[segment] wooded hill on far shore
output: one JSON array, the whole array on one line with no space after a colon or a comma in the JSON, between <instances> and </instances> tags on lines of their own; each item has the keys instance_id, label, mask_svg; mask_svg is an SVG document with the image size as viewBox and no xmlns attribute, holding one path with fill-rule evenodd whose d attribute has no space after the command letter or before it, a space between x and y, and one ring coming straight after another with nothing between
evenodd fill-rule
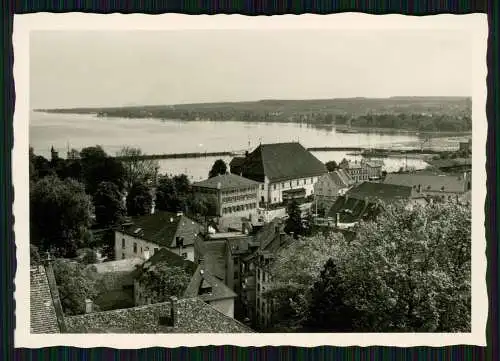
<instances>
[{"instance_id":1,"label":"wooded hill on far shore","mask_svg":"<svg viewBox=\"0 0 500 361\"><path fill-rule=\"evenodd\" d=\"M52 113L83 114L95 114L102 117L176 119L186 121L233 121L256 122L286 122L305 123L315 125L332 125L351 128L383 128L416 131L470 132L472 130L471 109L472 101L470 97L391 97L389 98L348 98L305 100L265 100L246 102L235 102L165 105L148 105L140 106L44 109L34 110Z\"/></svg>"}]
</instances>

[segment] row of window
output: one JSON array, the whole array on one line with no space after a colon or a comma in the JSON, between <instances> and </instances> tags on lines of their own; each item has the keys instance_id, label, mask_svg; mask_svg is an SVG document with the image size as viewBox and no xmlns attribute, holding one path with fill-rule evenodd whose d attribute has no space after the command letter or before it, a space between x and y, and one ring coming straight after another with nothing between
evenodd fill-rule
<instances>
[{"instance_id":1,"label":"row of window","mask_svg":"<svg viewBox=\"0 0 500 361\"><path fill-rule=\"evenodd\" d=\"M133 251L136 255L138 252L138 246L136 242L134 242L133 245ZM122 249L125 249L126 247L126 242L124 238L122 238ZM152 256L160 249L158 248L154 248L154 250L152 254L149 256ZM187 253L182 253L181 256L185 259L187 259ZM143 252L143 248L141 246L140 248L140 254L144 253ZM122 259L125 259L125 253L122 253ZM146 250L149 250L148 246L147 248L146 246Z\"/></svg>"},{"instance_id":2,"label":"row of window","mask_svg":"<svg viewBox=\"0 0 500 361\"><path fill-rule=\"evenodd\" d=\"M293 186L293 181L290 181L286 183L284 182L281 183L281 189L287 188L286 187L287 183L291 189ZM306 185L308 180L309 180L309 184L313 184L314 182L314 178L309 178L307 179L303 179L302 181L302 185ZM301 180L296 180L295 182L296 186L300 186L301 184ZM273 184L273 190L276 190L278 184ZM261 187L262 191L264 189L264 185L262 185Z\"/></svg>"},{"instance_id":3,"label":"row of window","mask_svg":"<svg viewBox=\"0 0 500 361\"><path fill-rule=\"evenodd\" d=\"M253 193L255 194L251 194L235 196L223 197L222 200L224 203L229 202L234 202L239 201L252 199L256 199L257 198L257 194Z\"/></svg>"},{"instance_id":4,"label":"row of window","mask_svg":"<svg viewBox=\"0 0 500 361\"><path fill-rule=\"evenodd\" d=\"M239 205L235 206L225 207L222 209L222 213L225 214L229 214L246 210L254 209L257 207L256 203L248 203L250 204Z\"/></svg>"},{"instance_id":5,"label":"row of window","mask_svg":"<svg viewBox=\"0 0 500 361\"><path fill-rule=\"evenodd\" d=\"M256 188L246 187L248 188L243 188L228 190L223 192L222 195L227 195L243 193L252 193L256 191Z\"/></svg>"}]
</instances>

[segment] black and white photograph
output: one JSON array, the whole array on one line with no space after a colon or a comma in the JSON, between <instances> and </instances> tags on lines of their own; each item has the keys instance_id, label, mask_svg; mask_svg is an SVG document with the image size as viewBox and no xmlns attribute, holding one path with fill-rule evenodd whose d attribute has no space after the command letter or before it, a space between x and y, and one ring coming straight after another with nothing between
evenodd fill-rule
<instances>
[{"instance_id":1,"label":"black and white photograph","mask_svg":"<svg viewBox=\"0 0 500 361\"><path fill-rule=\"evenodd\" d=\"M25 337L82 342L89 337L105 346L108 334L119 334L125 348L133 347L136 339L160 345L171 337L151 338L158 334L206 335L196 343L207 344L219 333L222 344L238 340L259 343L339 342L342 334L346 344L360 345L355 336L365 333L364 344L381 343L385 335L395 342L398 334L413 334L418 344L484 342L487 308L484 216L486 120L486 19L478 15L416 18L346 14L324 17L309 17L253 19L205 17L206 27L183 15L186 26L175 27L172 22L123 16L66 17L45 13L40 25L18 32L19 61L15 64L17 96L15 135L18 176L14 176L16 200L16 241L18 249L17 309L27 315L16 323Z\"/></svg>"}]
</instances>

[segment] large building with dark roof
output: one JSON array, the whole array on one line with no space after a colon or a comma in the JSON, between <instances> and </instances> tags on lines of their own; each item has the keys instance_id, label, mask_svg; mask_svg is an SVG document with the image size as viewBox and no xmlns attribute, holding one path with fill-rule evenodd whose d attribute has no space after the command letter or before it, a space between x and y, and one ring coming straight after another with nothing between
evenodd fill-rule
<instances>
[{"instance_id":1,"label":"large building with dark roof","mask_svg":"<svg viewBox=\"0 0 500 361\"><path fill-rule=\"evenodd\" d=\"M320 176L327 172L325 165L299 143L295 142L289 143L261 144L252 152L248 154L242 164L238 160L238 167L241 176L248 178L260 183L259 194L259 201L263 203L275 204L280 203L289 198L294 198L295 193L302 190L305 196L309 196L313 194L314 190L314 185Z\"/></svg>"},{"instance_id":2,"label":"large building with dark roof","mask_svg":"<svg viewBox=\"0 0 500 361\"><path fill-rule=\"evenodd\" d=\"M253 180L249 179L233 174L224 174L194 183L192 186L193 191L197 197L202 197L210 203L215 212L212 216L225 217L243 217L250 218L256 214L258 205L258 197L259 183Z\"/></svg>"},{"instance_id":3,"label":"large building with dark roof","mask_svg":"<svg viewBox=\"0 0 500 361\"><path fill-rule=\"evenodd\" d=\"M133 258L137 257L148 258L161 248L166 248L173 252L178 254L186 259L194 261L194 247L195 239L199 236L203 229L201 225L181 213L159 212L153 214L132 218L131 222L125 224L121 227L115 230L115 259Z\"/></svg>"},{"instance_id":4,"label":"large building with dark roof","mask_svg":"<svg viewBox=\"0 0 500 361\"><path fill-rule=\"evenodd\" d=\"M447 174L406 173L396 173L388 174L384 180L384 184L391 184L411 187L419 193L431 196L437 196L445 200L456 199L463 195L467 192L471 190L471 175L467 172L456 174L457 175Z\"/></svg>"}]
</instances>

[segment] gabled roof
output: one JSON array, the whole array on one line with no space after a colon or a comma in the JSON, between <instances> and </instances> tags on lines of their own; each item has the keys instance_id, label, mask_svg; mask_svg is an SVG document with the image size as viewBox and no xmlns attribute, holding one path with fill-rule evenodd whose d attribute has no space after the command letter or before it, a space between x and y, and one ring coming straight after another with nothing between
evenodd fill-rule
<instances>
[{"instance_id":1,"label":"gabled roof","mask_svg":"<svg viewBox=\"0 0 500 361\"><path fill-rule=\"evenodd\" d=\"M332 182L336 185L342 188L346 188L355 183L353 179L346 173L344 169L340 169L328 173L323 177L326 177Z\"/></svg>"},{"instance_id":2,"label":"gabled roof","mask_svg":"<svg viewBox=\"0 0 500 361\"><path fill-rule=\"evenodd\" d=\"M326 166L320 161L310 152L303 147L300 143L293 142L290 143L260 144L253 152L248 155L242 168L242 174L246 177L263 183L265 176L271 181L281 181L309 177L318 176L326 173Z\"/></svg>"},{"instance_id":3,"label":"gabled roof","mask_svg":"<svg viewBox=\"0 0 500 361\"><path fill-rule=\"evenodd\" d=\"M431 175L433 174L405 173L400 174L392 173L387 175L384 181L385 184L403 185L411 187L421 187L421 191L424 192L428 191L439 192L465 193L466 189L466 181L462 175Z\"/></svg>"},{"instance_id":4,"label":"gabled roof","mask_svg":"<svg viewBox=\"0 0 500 361\"><path fill-rule=\"evenodd\" d=\"M374 200L381 200L385 202L390 202L399 200L412 198L414 195L412 187L406 186L374 182L364 182L346 192L346 197L350 198Z\"/></svg>"},{"instance_id":5,"label":"gabled roof","mask_svg":"<svg viewBox=\"0 0 500 361\"><path fill-rule=\"evenodd\" d=\"M143 263L141 267L138 268L135 277L139 276L142 272L155 266L159 264L165 264L171 267L179 267L184 269L187 274L191 275L196 271L196 266L191 260L186 260L182 257L164 248L159 250L151 257Z\"/></svg>"},{"instance_id":6,"label":"gabled roof","mask_svg":"<svg viewBox=\"0 0 500 361\"><path fill-rule=\"evenodd\" d=\"M184 293L184 298L197 297L204 301L212 301L233 298L237 296L234 292L219 279L205 269L204 265L199 265ZM202 293L201 288L206 286L211 288L209 293Z\"/></svg>"},{"instance_id":7,"label":"gabled roof","mask_svg":"<svg viewBox=\"0 0 500 361\"><path fill-rule=\"evenodd\" d=\"M257 187L258 183L250 179L239 176L235 174L231 174L227 173L222 175L216 176L199 182L193 183L193 187L228 190L229 189L236 189L248 187Z\"/></svg>"},{"instance_id":8,"label":"gabled roof","mask_svg":"<svg viewBox=\"0 0 500 361\"><path fill-rule=\"evenodd\" d=\"M201 239L197 240L198 249L204 260L206 270L212 274L220 279L225 279L226 271L226 257L227 253L226 238L221 238L223 239L205 240Z\"/></svg>"},{"instance_id":9,"label":"gabled roof","mask_svg":"<svg viewBox=\"0 0 500 361\"><path fill-rule=\"evenodd\" d=\"M381 209L376 202L365 201L364 199L348 198L344 196L339 196L328 212L328 216L334 219L336 219L338 213L338 219L340 223L352 223L357 222L362 219L373 219L378 215Z\"/></svg>"},{"instance_id":10,"label":"gabled roof","mask_svg":"<svg viewBox=\"0 0 500 361\"><path fill-rule=\"evenodd\" d=\"M123 333L130 334L173 333L254 333L250 328L234 319L223 314L210 305L195 296L194 298L178 299L175 304L177 310L175 326L160 325L159 320L166 317L171 317L172 303L166 302L131 308L102 312L95 312L82 315L67 317L67 333Z\"/></svg>"},{"instance_id":11,"label":"gabled roof","mask_svg":"<svg viewBox=\"0 0 500 361\"><path fill-rule=\"evenodd\" d=\"M194 244L194 241L203 228L198 223L183 215L178 215L174 213L159 211L153 214L132 218L131 223L118 230L131 236L139 238L162 246L171 248L176 247L176 237L183 237L183 246L189 246Z\"/></svg>"},{"instance_id":12,"label":"gabled roof","mask_svg":"<svg viewBox=\"0 0 500 361\"><path fill-rule=\"evenodd\" d=\"M49 284L48 278L44 267L42 265L38 266L34 266L30 268L30 327L31 333L43 334L54 333L59 333L60 329L57 317L56 309Z\"/></svg>"},{"instance_id":13,"label":"gabled roof","mask_svg":"<svg viewBox=\"0 0 500 361\"><path fill-rule=\"evenodd\" d=\"M237 167L241 166L244 162L245 161L245 157L235 157L229 162L230 167Z\"/></svg>"}]
</instances>

